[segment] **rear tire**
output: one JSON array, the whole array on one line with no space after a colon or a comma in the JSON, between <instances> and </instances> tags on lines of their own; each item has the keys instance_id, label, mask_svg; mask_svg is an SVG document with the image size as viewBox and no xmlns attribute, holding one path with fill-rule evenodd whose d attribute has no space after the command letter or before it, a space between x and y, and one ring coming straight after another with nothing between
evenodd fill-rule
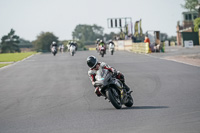
<instances>
[{"instance_id":1,"label":"rear tire","mask_svg":"<svg viewBox=\"0 0 200 133\"><path fill-rule=\"evenodd\" d=\"M112 104L116 109L121 109L122 107L122 106L121 102L119 98L117 99L115 98L117 98L112 91L113 88L110 88L110 90L109 88L107 92L106 90L106 94L108 98ZM120 98L120 95L119 96Z\"/></svg>"}]
</instances>

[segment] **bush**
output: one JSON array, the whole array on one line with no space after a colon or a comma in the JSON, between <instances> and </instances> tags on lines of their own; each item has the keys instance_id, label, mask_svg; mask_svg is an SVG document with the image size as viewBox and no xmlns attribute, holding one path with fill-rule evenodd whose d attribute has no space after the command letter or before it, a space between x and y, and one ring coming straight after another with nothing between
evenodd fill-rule
<instances>
[{"instance_id":1,"label":"bush","mask_svg":"<svg viewBox=\"0 0 200 133\"><path fill-rule=\"evenodd\" d=\"M200 18L196 18L194 21L194 31L197 32L199 31L200 25Z\"/></svg>"}]
</instances>

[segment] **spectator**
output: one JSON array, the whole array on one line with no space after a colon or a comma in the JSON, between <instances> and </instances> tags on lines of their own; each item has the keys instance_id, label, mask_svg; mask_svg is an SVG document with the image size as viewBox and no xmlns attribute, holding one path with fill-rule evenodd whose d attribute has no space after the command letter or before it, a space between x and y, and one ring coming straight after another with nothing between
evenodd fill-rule
<instances>
[{"instance_id":1,"label":"spectator","mask_svg":"<svg viewBox=\"0 0 200 133\"><path fill-rule=\"evenodd\" d=\"M144 42L147 43L148 43L149 47L149 52L151 52L150 42L150 38L149 40L148 35L146 35L145 38Z\"/></svg>"},{"instance_id":2,"label":"spectator","mask_svg":"<svg viewBox=\"0 0 200 133\"><path fill-rule=\"evenodd\" d=\"M160 52L161 48L160 44L156 44L154 47L154 52Z\"/></svg>"}]
</instances>

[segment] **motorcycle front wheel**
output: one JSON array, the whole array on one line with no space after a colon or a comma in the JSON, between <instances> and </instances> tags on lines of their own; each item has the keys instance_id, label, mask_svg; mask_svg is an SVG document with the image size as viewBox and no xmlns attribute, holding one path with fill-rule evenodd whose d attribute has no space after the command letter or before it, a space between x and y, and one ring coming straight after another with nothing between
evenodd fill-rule
<instances>
[{"instance_id":1,"label":"motorcycle front wheel","mask_svg":"<svg viewBox=\"0 0 200 133\"><path fill-rule=\"evenodd\" d=\"M129 99L127 103L123 104L127 107L132 107L132 106L134 102L132 97L131 94L129 94L128 99Z\"/></svg>"},{"instance_id":2,"label":"motorcycle front wheel","mask_svg":"<svg viewBox=\"0 0 200 133\"><path fill-rule=\"evenodd\" d=\"M112 104L116 109L121 109L122 107L122 106L119 93L113 88L111 88L107 90L106 93L106 94L108 98Z\"/></svg>"},{"instance_id":3,"label":"motorcycle front wheel","mask_svg":"<svg viewBox=\"0 0 200 133\"><path fill-rule=\"evenodd\" d=\"M115 51L111 51L111 55L113 55L113 52Z\"/></svg>"}]
</instances>

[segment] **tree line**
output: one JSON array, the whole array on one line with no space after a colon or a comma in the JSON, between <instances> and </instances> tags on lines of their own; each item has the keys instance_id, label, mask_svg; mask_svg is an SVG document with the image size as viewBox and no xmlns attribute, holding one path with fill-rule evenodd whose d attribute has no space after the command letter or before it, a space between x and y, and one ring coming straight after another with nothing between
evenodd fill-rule
<instances>
[{"instance_id":1,"label":"tree line","mask_svg":"<svg viewBox=\"0 0 200 133\"><path fill-rule=\"evenodd\" d=\"M57 42L57 44L62 44L66 45L72 40L77 42L79 48L83 48L86 45L95 44L96 39L98 38L103 39L103 38L112 39L112 38L115 34L116 33L112 32L109 34L104 34L103 32L104 28L100 26L93 24L95 25L84 25L78 24L80 25L77 25L72 33L72 38L74 39L68 40L62 40L64 41L59 40L59 37L58 37L51 32L42 32L35 38L37 39L31 42L27 40L21 38L17 35L15 35L15 30L13 29L6 35L5 35L1 38L0 49L1 53L9 53L20 52L20 48L27 47L31 48L36 51L45 52L50 52L50 46L53 41Z\"/></svg>"}]
</instances>

